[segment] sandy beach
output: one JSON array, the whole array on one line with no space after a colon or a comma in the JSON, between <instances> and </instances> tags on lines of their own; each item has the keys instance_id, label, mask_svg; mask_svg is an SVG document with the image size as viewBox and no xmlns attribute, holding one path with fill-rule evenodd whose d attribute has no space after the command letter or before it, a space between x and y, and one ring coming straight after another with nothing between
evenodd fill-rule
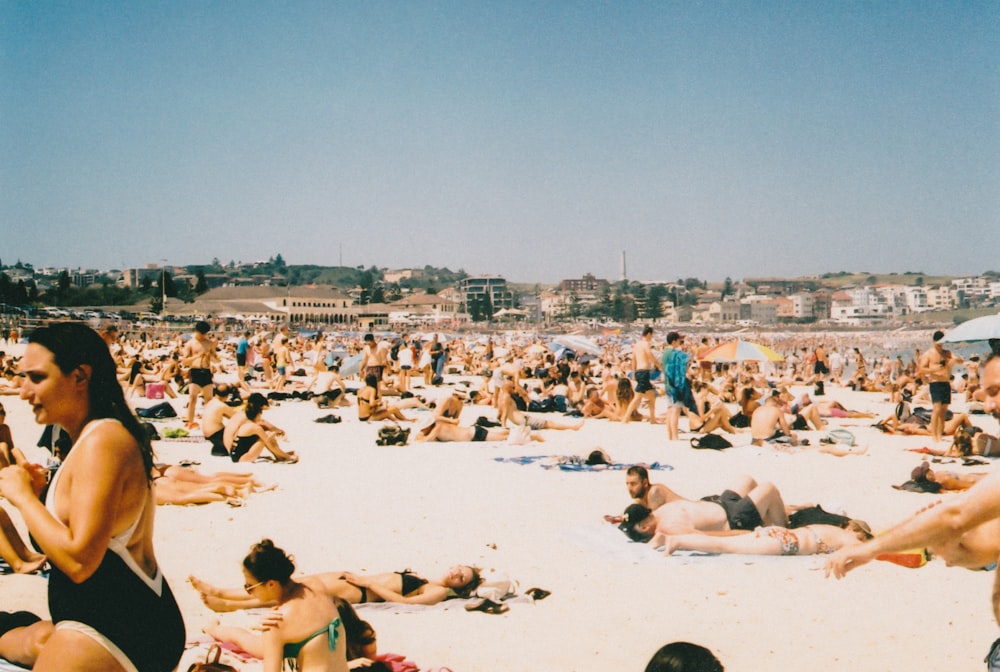
<instances>
[{"instance_id":1,"label":"sandy beach","mask_svg":"<svg viewBox=\"0 0 1000 672\"><path fill-rule=\"evenodd\" d=\"M425 668L447 667L455 672L642 670L652 653L668 641L689 640L710 648L731 671L829 670L978 669L998 630L989 606L993 573L950 568L938 559L917 570L877 561L839 581L823 578L823 557L709 556L684 552L668 557L629 541L601 516L621 512L629 502L622 471L569 471L496 460L531 455L580 455L600 446L618 463L659 463L670 468L651 472L651 477L692 498L717 493L743 473L776 484L789 504L814 503L867 520L877 532L930 503L934 496L894 490L924 458L905 449L931 445L929 437L885 436L867 419L831 419L830 426L852 430L867 454L837 457L806 449L788 452L750 446L749 433L736 435L733 448L721 452L690 449L686 432L680 441L668 441L664 426L588 419L580 431L542 431L545 443L413 443L407 446L376 447L377 424L358 422L355 408L319 409L311 402L288 400L266 411L267 419L288 431L283 447L298 452L300 463L238 465L278 489L252 495L240 509L221 504L158 507L156 553L181 607L191 641L211 619L249 624L252 614L213 614L185 578L192 574L224 587L241 585L240 563L251 544L267 536L295 556L299 572L412 570L435 577L457 562L495 569L519 582L521 593L536 586L552 592L542 602L519 596L503 616L467 612L459 600L432 607L365 605L358 612L377 629L380 652L401 654ZM46 581L39 575L0 575L5 610L29 609L45 617ZM159 461L195 460L203 472L235 469L227 458L210 457L208 443L158 440L154 445ZM32 447L40 432L25 401L3 398L18 447L42 463L45 453ZM892 408L885 393L863 393L827 385L827 396L850 408L886 415ZM447 376L445 386L415 390L432 400L445 394L464 378ZM490 407L466 405L462 424L495 414ZM978 414L972 421L994 436L999 431L996 419ZM312 421L333 411L344 419L339 425ZM995 465L971 467L948 465L959 472L990 471ZM201 651L188 651L178 669L185 670ZM826 432L801 432L815 446ZM420 422L430 411L407 411ZM240 669L257 670L260 664L240 663ZM136 398L136 407L157 403ZM158 426L181 426L180 418ZM172 402L180 413L185 400Z\"/></svg>"}]
</instances>

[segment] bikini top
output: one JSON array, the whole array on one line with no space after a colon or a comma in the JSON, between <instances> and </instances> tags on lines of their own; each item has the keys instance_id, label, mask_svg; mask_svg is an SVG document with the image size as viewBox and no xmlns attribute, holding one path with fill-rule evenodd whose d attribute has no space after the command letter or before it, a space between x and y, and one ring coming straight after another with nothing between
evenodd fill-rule
<instances>
[{"instance_id":1,"label":"bikini top","mask_svg":"<svg viewBox=\"0 0 1000 672\"><path fill-rule=\"evenodd\" d=\"M325 627L309 635L298 642L288 643L283 646L283 658L297 658L303 647L314 638L326 633L329 650L332 651L336 650L336 644L339 637L339 628L341 625L341 620L338 616Z\"/></svg>"}]
</instances>

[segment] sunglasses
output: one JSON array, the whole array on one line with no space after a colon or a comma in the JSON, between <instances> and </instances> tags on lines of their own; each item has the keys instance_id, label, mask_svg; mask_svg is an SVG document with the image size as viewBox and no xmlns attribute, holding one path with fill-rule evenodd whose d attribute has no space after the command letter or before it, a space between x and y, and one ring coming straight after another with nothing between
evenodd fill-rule
<instances>
[{"instance_id":1,"label":"sunglasses","mask_svg":"<svg viewBox=\"0 0 1000 672\"><path fill-rule=\"evenodd\" d=\"M267 581L261 581L254 584L244 584L244 588L247 593L251 594L253 590L262 585Z\"/></svg>"}]
</instances>

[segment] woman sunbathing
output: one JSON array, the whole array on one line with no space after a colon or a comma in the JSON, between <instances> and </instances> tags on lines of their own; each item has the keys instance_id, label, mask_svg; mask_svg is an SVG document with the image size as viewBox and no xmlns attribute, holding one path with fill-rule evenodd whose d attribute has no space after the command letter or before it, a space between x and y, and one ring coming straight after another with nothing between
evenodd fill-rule
<instances>
[{"instance_id":1,"label":"woman sunbathing","mask_svg":"<svg viewBox=\"0 0 1000 672\"><path fill-rule=\"evenodd\" d=\"M678 550L690 550L708 553L724 553L758 555L813 555L831 553L843 547L873 538L869 526L861 520L851 520L844 529L833 525L809 525L792 530L782 527L760 527L751 532L739 532L726 536L697 533L666 536L664 555L669 555Z\"/></svg>"},{"instance_id":2,"label":"woman sunbathing","mask_svg":"<svg viewBox=\"0 0 1000 672\"><path fill-rule=\"evenodd\" d=\"M479 568L467 565L455 565L442 578L435 580L424 579L409 570L376 574L367 576L346 572L329 572L302 577L298 582L315 590L346 601L351 604L360 604L374 602L392 602L412 604L433 605L455 597L467 598L471 596L481 581ZM231 589L217 588L192 576L188 579L201 595L203 601L212 611L223 612L276 605L277 600L261 595L252 595L241 589Z\"/></svg>"},{"instance_id":3,"label":"woman sunbathing","mask_svg":"<svg viewBox=\"0 0 1000 672\"><path fill-rule=\"evenodd\" d=\"M274 489L274 485L269 486L254 479L251 473L218 472L210 475L202 474L189 467L170 465L158 465L153 467L152 478L155 484L156 501L158 505L182 505L224 502L233 506L241 506L245 498L253 492L261 492Z\"/></svg>"}]
</instances>

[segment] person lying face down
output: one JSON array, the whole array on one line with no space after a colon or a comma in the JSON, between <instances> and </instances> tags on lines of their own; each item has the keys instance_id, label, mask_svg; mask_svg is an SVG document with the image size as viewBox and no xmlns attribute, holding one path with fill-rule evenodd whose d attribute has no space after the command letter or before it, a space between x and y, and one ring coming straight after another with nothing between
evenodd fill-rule
<instances>
[{"instance_id":1,"label":"person lying face down","mask_svg":"<svg viewBox=\"0 0 1000 672\"><path fill-rule=\"evenodd\" d=\"M637 503L630 505L623 514L620 529L633 541L650 543L655 546L662 544L665 536L700 531L749 530L766 525L785 527L788 523L787 513L779 492L772 483L757 483L752 479L746 478L737 486L740 490L726 489L719 495L707 497L697 501L677 500L666 503L653 510Z\"/></svg>"}]
</instances>

